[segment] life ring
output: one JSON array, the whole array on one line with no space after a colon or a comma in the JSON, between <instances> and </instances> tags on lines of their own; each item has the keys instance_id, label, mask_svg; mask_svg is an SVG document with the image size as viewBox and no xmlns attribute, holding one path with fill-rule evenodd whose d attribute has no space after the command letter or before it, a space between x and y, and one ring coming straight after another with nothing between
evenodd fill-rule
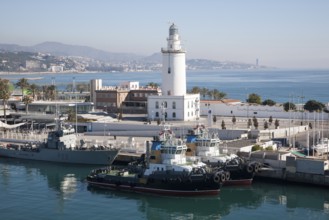
<instances>
[{"instance_id":1,"label":"life ring","mask_svg":"<svg viewBox=\"0 0 329 220\"><path fill-rule=\"evenodd\" d=\"M247 172L252 173L253 171L253 167L250 163L247 167Z\"/></svg>"}]
</instances>

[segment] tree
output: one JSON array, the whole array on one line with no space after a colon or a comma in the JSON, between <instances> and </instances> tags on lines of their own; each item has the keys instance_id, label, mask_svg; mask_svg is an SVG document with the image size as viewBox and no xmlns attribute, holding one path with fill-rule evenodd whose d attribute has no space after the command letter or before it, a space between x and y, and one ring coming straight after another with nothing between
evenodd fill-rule
<instances>
[{"instance_id":1,"label":"tree","mask_svg":"<svg viewBox=\"0 0 329 220\"><path fill-rule=\"evenodd\" d=\"M269 128L268 122L266 120L264 123L264 128L265 130Z\"/></svg>"},{"instance_id":2,"label":"tree","mask_svg":"<svg viewBox=\"0 0 329 220\"><path fill-rule=\"evenodd\" d=\"M0 99L2 99L5 123L7 122L6 117L6 106L9 99L10 98L13 91L13 86L10 82L10 81L6 79L1 79L0 77Z\"/></svg>"},{"instance_id":3,"label":"tree","mask_svg":"<svg viewBox=\"0 0 329 220\"><path fill-rule=\"evenodd\" d=\"M216 123L217 122L217 118L216 115L213 115L213 122Z\"/></svg>"},{"instance_id":4,"label":"tree","mask_svg":"<svg viewBox=\"0 0 329 220\"><path fill-rule=\"evenodd\" d=\"M277 103L276 102L270 99L267 99L263 101L262 104L263 105L273 106Z\"/></svg>"},{"instance_id":5,"label":"tree","mask_svg":"<svg viewBox=\"0 0 329 220\"><path fill-rule=\"evenodd\" d=\"M277 118L275 121L275 129L278 129L279 125L279 120Z\"/></svg>"},{"instance_id":6,"label":"tree","mask_svg":"<svg viewBox=\"0 0 329 220\"><path fill-rule=\"evenodd\" d=\"M318 111L322 111L325 107L326 106L322 103L315 100L310 100L306 102L304 106L304 109L310 111L308 112Z\"/></svg>"},{"instance_id":7,"label":"tree","mask_svg":"<svg viewBox=\"0 0 329 220\"><path fill-rule=\"evenodd\" d=\"M49 86L45 86L44 90L44 94L46 99L55 100L56 96L56 87L55 85L51 85Z\"/></svg>"},{"instance_id":8,"label":"tree","mask_svg":"<svg viewBox=\"0 0 329 220\"><path fill-rule=\"evenodd\" d=\"M29 87L29 84L27 79L26 78L22 78L17 81L19 82L16 82L15 86L21 88L22 94L22 100L24 96L24 90Z\"/></svg>"},{"instance_id":9,"label":"tree","mask_svg":"<svg viewBox=\"0 0 329 220\"><path fill-rule=\"evenodd\" d=\"M249 94L249 96L247 100L248 104L249 103L261 104L261 98L258 94L252 93L253 94Z\"/></svg>"},{"instance_id":10,"label":"tree","mask_svg":"<svg viewBox=\"0 0 329 220\"><path fill-rule=\"evenodd\" d=\"M204 87L200 89L200 93L203 98L204 100L208 92L208 89Z\"/></svg>"},{"instance_id":11,"label":"tree","mask_svg":"<svg viewBox=\"0 0 329 220\"><path fill-rule=\"evenodd\" d=\"M225 98L227 95L226 93L218 91L218 93L217 91L214 95L214 98L217 100L221 100Z\"/></svg>"},{"instance_id":12,"label":"tree","mask_svg":"<svg viewBox=\"0 0 329 220\"><path fill-rule=\"evenodd\" d=\"M154 82L150 82L145 86L148 86L152 88L158 88L159 86L159 84Z\"/></svg>"},{"instance_id":13,"label":"tree","mask_svg":"<svg viewBox=\"0 0 329 220\"><path fill-rule=\"evenodd\" d=\"M250 118L249 117L247 124L247 125L249 129L252 125L252 122Z\"/></svg>"},{"instance_id":14,"label":"tree","mask_svg":"<svg viewBox=\"0 0 329 220\"><path fill-rule=\"evenodd\" d=\"M296 110L296 108L295 104L290 102L287 102L283 104L284 109L287 113L289 110Z\"/></svg>"},{"instance_id":15,"label":"tree","mask_svg":"<svg viewBox=\"0 0 329 220\"><path fill-rule=\"evenodd\" d=\"M31 102L32 103L33 100L31 96L27 95L25 95L22 100L23 103L25 104L26 114L28 113L28 106Z\"/></svg>"},{"instance_id":16,"label":"tree","mask_svg":"<svg viewBox=\"0 0 329 220\"><path fill-rule=\"evenodd\" d=\"M235 126L236 122L236 117L234 115L232 118L232 122Z\"/></svg>"},{"instance_id":17,"label":"tree","mask_svg":"<svg viewBox=\"0 0 329 220\"><path fill-rule=\"evenodd\" d=\"M257 128L258 130L258 124L259 126L257 118L254 116L253 117L253 124L256 130Z\"/></svg>"},{"instance_id":18,"label":"tree","mask_svg":"<svg viewBox=\"0 0 329 220\"><path fill-rule=\"evenodd\" d=\"M223 130L226 129L225 121L223 119L222 121L221 126Z\"/></svg>"},{"instance_id":19,"label":"tree","mask_svg":"<svg viewBox=\"0 0 329 220\"><path fill-rule=\"evenodd\" d=\"M31 84L29 87L29 90L32 96L33 100L35 100L37 95L39 95L40 91L40 87L39 86L35 84Z\"/></svg>"},{"instance_id":20,"label":"tree","mask_svg":"<svg viewBox=\"0 0 329 220\"><path fill-rule=\"evenodd\" d=\"M190 92L193 94L196 94L200 93L200 88L196 86L192 88Z\"/></svg>"}]
</instances>

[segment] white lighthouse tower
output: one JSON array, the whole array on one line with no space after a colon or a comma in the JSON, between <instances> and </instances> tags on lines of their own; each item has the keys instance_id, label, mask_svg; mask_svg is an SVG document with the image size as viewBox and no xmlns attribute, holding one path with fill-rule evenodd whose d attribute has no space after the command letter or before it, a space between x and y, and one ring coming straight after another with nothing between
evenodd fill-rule
<instances>
[{"instance_id":1,"label":"white lighthouse tower","mask_svg":"<svg viewBox=\"0 0 329 220\"><path fill-rule=\"evenodd\" d=\"M174 24L172 24L169 29L169 36L167 39L167 48L162 48L162 61L163 65L162 74L162 94L164 95L181 96L186 94L186 73L185 54L185 50L183 50L181 44L177 26Z\"/></svg>"},{"instance_id":2,"label":"white lighthouse tower","mask_svg":"<svg viewBox=\"0 0 329 220\"><path fill-rule=\"evenodd\" d=\"M148 96L148 118L152 120L175 120L192 121L198 119L200 115L199 109L200 105L199 101L201 96L198 94L186 94L186 75L185 50L183 50L181 44L177 26L173 23L169 29L169 36L167 39L167 48L162 48L161 50L163 59L162 62L162 82L161 86L162 92L162 96Z\"/></svg>"}]
</instances>

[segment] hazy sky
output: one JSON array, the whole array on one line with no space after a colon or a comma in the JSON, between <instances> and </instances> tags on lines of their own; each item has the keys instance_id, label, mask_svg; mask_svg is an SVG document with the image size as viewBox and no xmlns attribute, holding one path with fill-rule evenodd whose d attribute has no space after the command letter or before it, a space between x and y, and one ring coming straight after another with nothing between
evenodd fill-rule
<instances>
[{"instance_id":1,"label":"hazy sky","mask_svg":"<svg viewBox=\"0 0 329 220\"><path fill-rule=\"evenodd\" d=\"M9 43L29 46L48 41L54 41L69 44L90 46L95 48L113 52L125 52L146 55L161 51L161 47L165 47L168 34L169 22L173 22L178 26L182 41L187 52L187 58L202 58L223 61L227 60L252 63L258 58L260 65L264 65L285 68L329 68L329 0L197 0L97 0L0 0L0 43Z\"/></svg>"}]
</instances>

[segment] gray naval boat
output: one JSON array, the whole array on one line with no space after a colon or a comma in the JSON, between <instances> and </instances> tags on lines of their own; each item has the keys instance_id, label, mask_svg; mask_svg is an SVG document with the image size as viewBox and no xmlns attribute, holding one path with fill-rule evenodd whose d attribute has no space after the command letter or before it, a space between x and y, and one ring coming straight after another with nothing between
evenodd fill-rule
<instances>
[{"instance_id":1,"label":"gray naval boat","mask_svg":"<svg viewBox=\"0 0 329 220\"><path fill-rule=\"evenodd\" d=\"M16 143L0 144L0 157L7 157L52 162L56 162L78 164L111 165L115 159L120 149L106 146L97 146L87 147L83 140L80 141L80 146L76 146L77 138L74 128L68 126L64 126L62 120L58 119L56 125L56 129L48 133L47 141L43 142L30 142L22 144Z\"/></svg>"}]
</instances>

